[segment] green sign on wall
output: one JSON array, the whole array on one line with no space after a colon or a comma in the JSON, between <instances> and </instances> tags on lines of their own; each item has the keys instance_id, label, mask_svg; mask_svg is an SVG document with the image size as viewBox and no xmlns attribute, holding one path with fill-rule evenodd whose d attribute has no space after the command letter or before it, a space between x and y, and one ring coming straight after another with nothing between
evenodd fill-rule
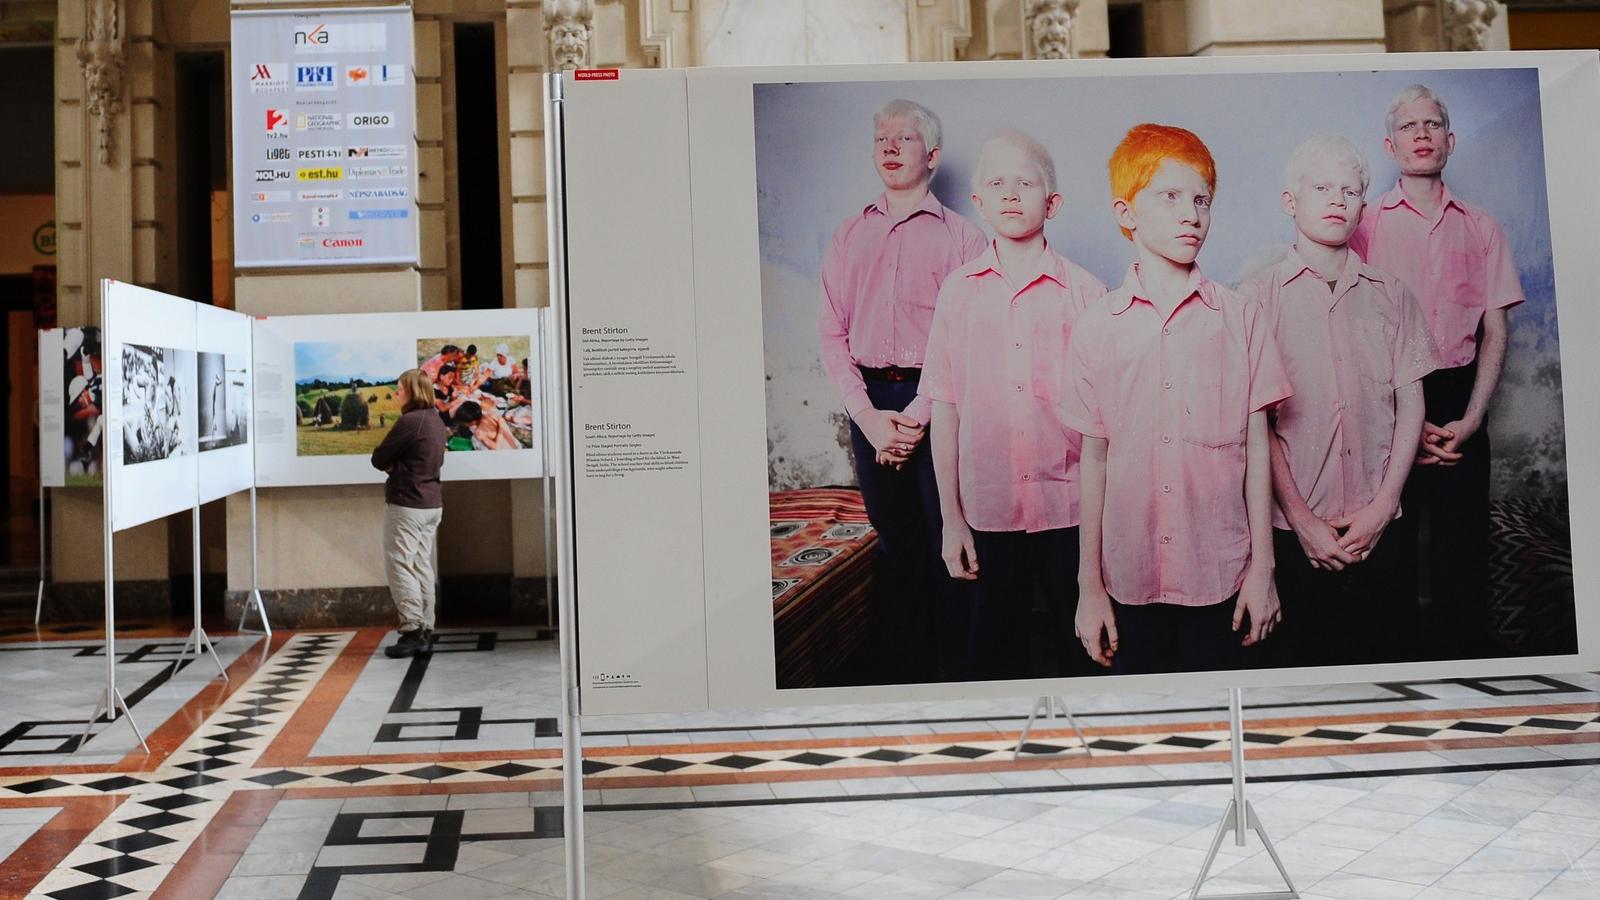
<instances>
[{"instance_id":1,"label":"green sign on wall","mask_svg":"<svg viewBox=\"0 0 1600 900\"><path fill-rule=\"evenodd\" d=\"M56 231L54 220L42 224L33 232L32 239L33 248L39 255L53 256L56 252Z\"/></svg>"}]
</instances>

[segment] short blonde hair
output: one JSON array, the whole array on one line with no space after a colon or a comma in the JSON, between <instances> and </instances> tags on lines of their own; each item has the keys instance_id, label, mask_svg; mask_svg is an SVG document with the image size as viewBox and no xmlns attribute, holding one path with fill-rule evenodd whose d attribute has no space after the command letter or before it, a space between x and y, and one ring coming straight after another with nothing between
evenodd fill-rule
<instances>
[{"instance_id":1,"label":"short blonde hair","mask_svg":"<svg viewBox=\"0 0 1600 900\"><path fill-rule=\"evenodd\" d=\"M981 186L984 160L991 149L1000 145L1009 145L1022 151L1039 170L1043 179L1047 195L1056 193L1057 187L1056 169L1051 154L1039 141L1021 130L1005 129L991 133L981 145L971 179L972 192L976 193Z\"/></svg>"},{"instance_id":2,"label":"short blonde hair","mask_svg":"<svg viewBox=\"0 0 1600 900\"><path fill-rule=\"evenodd\" d=\"M1291 153L1285 167L1285 190L1294 192L1314 164L1320 162L1344 163L1354 168L1358 174L1363 197L1370 182L1369 167L1365 157L1353 143L1341 134L1325 133L1312 136L1299 144Z\"/></svg>"},{"instance_id":3,"label":"short blonde hair","mask_svg":"<svg viewBox=\"0 0 1600 900\"><path fill-rule=\"evenodd\" d=\"M1448 110L1442 98L1430 88L1421 84L1412 84L1401 91L1392 99L1387 109L1385 118L1386 134L1392 136L1394 132L1394 117L1400 107L1409 103L1421 100L1430 100L1437 105L1445 133L1450 133L1450 122Z\"/></svg>"},{"instance_id":4,"label":"short blonde hair","mask_svg":"<svg viewBox=\"0 0 1600 900\"><path fill-rule=\"evenodd\" d=\"M434 389L432 379L420 368L413 368L402 372L397 381L397 387L405 390L408 395L408 399L402 408L402 413L414 410L432 408Z\"/></svg>"}]
</instances>

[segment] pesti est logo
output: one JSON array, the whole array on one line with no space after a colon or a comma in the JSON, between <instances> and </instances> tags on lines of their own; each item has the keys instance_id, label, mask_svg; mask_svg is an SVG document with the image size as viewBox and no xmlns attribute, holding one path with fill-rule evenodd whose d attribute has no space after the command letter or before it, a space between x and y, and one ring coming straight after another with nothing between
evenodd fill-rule
<instances>
[{"instance_id":1,"label":"pesti est logo","mask_svg":"<svg viewBox=\"0 0 1600 900\"><path fill-rule=\"evenodd\" d=\"M317 21L306 16L296 26L292 39L293 51L298 54L313 53L328 53L344 51L371 52L381 52L387 49L387 28L383 22L335 21Z\"/></svg>"},{"instance_id":2,"label":"pesti est logo","mask_svg":"<svg viewBox=\"0 0 1600 900\"><path fill-rule=\"evenodd\" d=\"M295 68L295 91L332 91L338 88L338 66L331 64L297 64Z\"/></svg>"},{"instance_id":3,"label":"pesti est logo","mask_svg":"<svg viewBox=\"0 0 1600 900\"><path fill-rule=\"evenodd\" d=\"M377 112L351 113L349 121L349 129L375 129L388 128L394 125L394 112Z\"/></svg>"},{"instance_id":4,"label":"pesti est logo","mask_svg":"<svg viewBox=\"0 0 1600 900\"><path fill-rule=\"evenodd\" d=\"M255 63L250 66L249 86L251 94L274 93L289 91L288 64L281 62Z\"/></svg>"},{"instance_id":5,"label":"pesti est logo","mask_svg":"<svg viewBox=\"0 0 1600 900\"><path fill-rule=\"evenodd\" d=\"M304 147L296 148L294 157L296 161L307 162L327 160L340 160L343 155L342 148L338 146L318 146L316 147Z\"/></svg>"},{"instance_id":6,"label":"pesti est logo","mask_svg":"<svg viewBox=\"0 0 1600 900\"><path fill-rule=\"evenodd\" d=\"M289 138L289 124L287 115L283 110L275 108L269 108L265 111L264 118L265 133L272 139L285 140Z\"/></svg>"},{"instance_id":7,"label":"pesti est logo","mask_svg":"<svg viewBox=\"0 0 1600 900\"><path fill-rule=\"evenodd\" d=\"M338 130L342 128L343 117L341 113L310 113L304 112L295 114L294 130L304 132L317 132Z\"/></svg>"}]
</instances>

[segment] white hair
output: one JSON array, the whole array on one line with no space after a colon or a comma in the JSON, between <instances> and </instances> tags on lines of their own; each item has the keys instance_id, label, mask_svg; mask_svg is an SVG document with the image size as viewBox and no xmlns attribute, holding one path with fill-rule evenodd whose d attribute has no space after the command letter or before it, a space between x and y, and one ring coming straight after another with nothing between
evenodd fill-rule
<instances>
[{"instance_id":1,"label":"white hair","mask_svg":"<svg viewBox=\"0 0 1600 900\"><path fill-rule=\"evenodd\" d=\"M896 118L910 120L922 137L928 151L939 149L942 144L942 126L937 115L925 107L913 101L905 99L895 99L889 101L874 114L873 122L876 129L885 121Z\"/></svg>"},{"instance_id":2,"label":"white hair","mask_svg":"<svg viewBox=\"0 0 1600 900\"><path fill-rule=\"evenodd\" d=\"M1393 135L1395 127L1394 117L1401 106L1420 100L1430 100L1437 104L1445 133L1449 133L1450 129L1449 113L1445 103L1441 97L1425 85L1413 84L1400 91L1391 101L1387 109L1385 121L1387 134Z\"/></svg>"},{"instance_id":3,"label":"white hair","mask_svg":"<svg viewBox=\"0 0 1600 900\"><path fill-rule=\"evenodd\" d=\"M1320 162L1349 164L1358 174L1363 196L1369 186L1370 172L1366 158L1352 142L1342 135L1333 133L1326 133L1313 136L1303 141L1291 152L1285 167L1285 189L1293 193L1298 188L1312 166Z\"/></svg>"},{"instance_id":4,"label":"white hair","mask_svg":"<svg viewBox=\"0 0 1600 900\"><path fill-rule=\"evenodd\" d=\"M1006 129L990 133L981 146L971 175L972 189L975 194L981 187L985 158L991 149L998 146L1009 145L1023 152L1030 162L1036 166L1042 175L1047 196L1056 193L1057 179L1054 161L1048 150L1036 139L1021 130Z\"/></svg>"}]
</instances>

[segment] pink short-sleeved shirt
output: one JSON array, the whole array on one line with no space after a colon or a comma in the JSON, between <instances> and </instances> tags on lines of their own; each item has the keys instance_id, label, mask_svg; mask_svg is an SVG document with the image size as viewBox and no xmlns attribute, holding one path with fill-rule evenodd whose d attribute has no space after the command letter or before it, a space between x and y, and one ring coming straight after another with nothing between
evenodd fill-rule
<instances>
[{"instance_id":1,"label":"pink short-sleeved shirt","mask_svg":"<svg viewBox=\"0 0 1600 900\"><path fill-rule=\"evenodd\" d=\"M1090 273L1046 247L1036 269L1014 283L1002 273L995 246L949 275L939 296L918 396L955 405L958 416L958 496L967 525L981 531L1041 531L1078 525L1078 463L1082 436L1061 426L1056 413L1069 338L1078 313L1107 292L1103 284Z\"/></svg>"},{"instance_id":2,"label":"pink short-sleeved shirt","mask_svg":"<svg viewBox=\"0 0 1600 900\"><path fill-rule=\"evenodd\" d=\"M1513 306L1525 300L1508 243L1499 224L1484 211L1455 197L1445 185L1440 208L1430 220L1409 203L1398 185L1368 207L1349 244L1366 262L1401 279L1419 302L1445 369L1464 366L1476 359L1476 330L1485 311Z\"/></svg>"},{"instance_id":3,"label":"pink short-sleeved shirt","mask_svg":"<svg viewBox=\"0 0 1600 900\"><path fill-rule=\"evenodd\" d=\"M1102 537L1102 573L1109 595L1122 604L1212 605L1232 597L1242 585L1251 551L1245 492L1247 423L1252 412L1271 407L1291 394L1271 330L1260 307L1194 272L1187 296L1172 309L1161 308L1145 296L1134 264L1123 284L1078 316L1069 351L1060 414L1065 426L1108 441Z\"/></svg>"},{"instance_id":4,"label":"pink short-sleeved shirt","mask_svg":"<svg viewBox=\"0 0 1600 900\"><path fill-rule=\"evenodd\" d=\"M819 326L821 357L824 368L852 418L872 406L858 368L921 367L940 287L950 272L982 253L988 241L982 229L942 204L930 191L919 206L901 220L890 216L886 194L837 227L822 262ZM918 399L905 412L925 424L928 420L927 403Z\"/></svg>"},{"instance_id":5,"label":"pink short-sleeved shirt","mask_svg":"<svg viewBox=\"0 0 1600 900\"><path fill-rule=\"evenodd\" d=\"M1292 250L1284 261L1257 274L1240 287L1242 296L1259 301L1275 337L1294 394L1275 408L1275 431L1284 444L1295 487L1317 517L1328 520L1352 514L1374 500L1389 466L1395 426L1395 391L1438 368L1438 357L1420 308L1409 290L1397 279L1363 262L1351 252L1331 289L1325 278ZM1281 508L1274 503L1274 526L1282 530L1291 527Z\"/></svg>"}]
</instances>

